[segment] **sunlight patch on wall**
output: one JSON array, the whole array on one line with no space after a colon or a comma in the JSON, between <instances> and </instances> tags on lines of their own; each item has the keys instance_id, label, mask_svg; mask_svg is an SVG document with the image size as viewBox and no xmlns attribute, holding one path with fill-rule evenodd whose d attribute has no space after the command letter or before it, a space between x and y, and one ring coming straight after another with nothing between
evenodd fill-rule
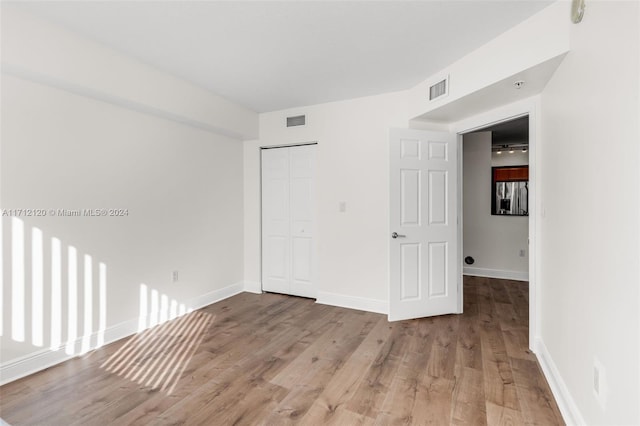
<instances>
[{"instance_id":1,"label":"sunlight patch on wall","mask_svg":"<svg viewBox=\"0 0 640 426\"><path fill-rule=\"evenodd\" d=\"M0 265L0 302L4 302L0 328L3 338L41 348L46 345L49 350L57 351L64 347L67 354L76 355L104 345L107 309L107 266L101 262L97 263L90 254L79 252L76 247L63 244L60 239L47 235L41 228L28 226L24 220L16 217L6 217L1 219L0 234L2 241L0 252L3 261Z\"/></svg>"},{"instance_id":2,"label":"sunlight patch on wall","mask_svg":"<svg viewBox=\"0 0 640 426\"><path fill-rule=\"evenodd\" d=\"M91 338L93 327L93 273L92 260L91 256L85 254L84 259L84 331L80 353L83 354L89 351L91 346Z\"/></svg>"},{"instance_id":3,"label":"sunlight patch on wall","mask_svg":"<svg viewBox=\"0 0 640 426\"><path fill-rule=\"evenodd\" d=\"M139 290L139 313L138 332L144 331L147 327L147 321L148 305L147 307L148 299L148 288L145 284L141 284Z\"/></svg>"},{"instance_id":4,"label":"sunlight patch on wall","mask_svg":"<svg viewBox=\"0 0 640 426\"><path fill-rule=\"evenodd\" d=\"M44 325L43 320L43 311L44 307L43 298L43 282L44 278L43 274L44 270L43 263L43 234L40 228L32 228L32 252L31 256L32 274L32 317L31 321L32 329L32 344L41 348L44 344L43 329Z\"/></svg>"},{"instance_id":5,"label":"sunlight patch on wall","mask_svg":"<svg viewBox=\"0 0 640 426\"><path fill-rule=\"evenodd\" d=\"M160 300L161 300L160 309L160 316L159 323L163 323L167 321L169 318L168 319L169 309L169 301L168 297L164 294L162 294Z\"/></svg>"},{"instance_id":6,"label":"sunlight patch on wall","mask_svg":"<svg viewBox=\"0 0 640 426\"><path fill-rule=\"evenodd\" d=\"M62 344L62 245L60 240L52 237L51 242L51 331L50 348L53 350L58 350Z\"/></svg>"},{"instance_id":7,"label":"sunlight patch on wall","mask_svg":"<svg viewBox=\"0 0 640 426\"><path fill-rule=\"evenodd\" d=\"M24 225L22 220L16 218L12 218L12 306L14 307L11 318L12 324L12 337L14 341L21 342L25 341L24 309L16 309L16 307L24 307L25 302L24 297L25 278L24 275Z\"/></svg>"},{"instance_id":8,"label":"sunlight patch on wall","mask_svg":"<svg viewBox=\"0 0 640 426\"><path fill-rule=\"evenodd\" d=\"M70 355L74 355L77 336L77 321L78 313L77 290L77 280L78 276L77 265L77 251L75 247L69 245L67 255L68 265L67 276L68 280L67 284L68 296L68 301L67 306L68 310L67 325L68 325L67 336L66 353Z\"/></svg>"},{"instance_id":9,"label":"sunlight patch on wall","mask_svg":"<svg viewBox=\"0 0 640 426\"><path fill-rule=\"evenodd\" d=\"M150 290L146 284L142 283L139 288L139 309L138 332L141 332L148 328L150 328L191 312L193 309L187 308L185 304L180 304L175 299L171 299L165 294L161 294L155 289Z\"/></svg>"},{"instance_id":10,"label":"sunlight patch on wall","mask_svg":"<svg viewBox=\"0 0 640 426\"><path fill-rule=\"evenodd\" d=\"M106 328L107 296L106 290L107 284L107 269L104 263L100 262L99 265L99 322L98 335L96 345L97 348L104 345L104 335Z\"/></svg>"},{"instance_id":11,"label":"sunlight patch on wall","mask_svg":"<svg viewBox=\"0 0 640 426\"><path fill-rule=\"evenodd\" d=\"M159 294L156 289L152 289L151 292L150 303L151 301L151 310L149 316L148 314L149 320L149 326L152 327L158 325L159 313Z\"/></svg>"}]
</instances>

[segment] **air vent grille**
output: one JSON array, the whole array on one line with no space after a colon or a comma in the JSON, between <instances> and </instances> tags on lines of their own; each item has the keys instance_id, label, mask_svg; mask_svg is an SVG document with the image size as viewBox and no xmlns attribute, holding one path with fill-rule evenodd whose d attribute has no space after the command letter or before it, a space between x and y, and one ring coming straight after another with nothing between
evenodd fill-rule
<instances>
[{"instance_id":1,"label":"air vent grille","mask_svg":"<svg viewBox=\"0 0 640 426\"><path fill-rule=\"evenodd\" d=\"M298 115L300 116L287 117L286 122L287 127L301 126L305 125L306 120L306 116L304 115Z\"/></svg>"},{"instance_id":2,"label":"air vent grille","mask_svg":"<svg viewBox=\"0 0 640 426\"><path fill-rule=\"evenodd\" d=\"M448 77L444 79L433 85L429 89L429 100L433 100L440 97L444 96L448 94Z\"/></svg>"}]
</instances>

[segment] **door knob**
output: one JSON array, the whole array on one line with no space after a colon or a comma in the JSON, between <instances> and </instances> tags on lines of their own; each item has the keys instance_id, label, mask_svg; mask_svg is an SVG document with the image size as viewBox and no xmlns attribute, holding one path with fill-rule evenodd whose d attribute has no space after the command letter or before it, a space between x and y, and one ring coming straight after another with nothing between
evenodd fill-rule
<instances>
[{"instance_id":1,"label":"door knob","mask_svg":"<svg viewBox=\"0 0 640 426\"><path fill-rule=\"evenodd\" d=\"M398 234L397 232L393 232L391 236L395 239L396 238L405 238L406 236L407 235Z\"/></svg>"}]
</instances>

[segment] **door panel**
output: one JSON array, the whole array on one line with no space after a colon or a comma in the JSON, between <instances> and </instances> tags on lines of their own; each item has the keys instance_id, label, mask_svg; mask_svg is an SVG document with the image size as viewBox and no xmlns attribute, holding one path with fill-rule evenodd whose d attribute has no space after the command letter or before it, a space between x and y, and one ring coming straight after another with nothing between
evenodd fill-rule
<instances>
[{"instance_id":1,"label":"door panel","mask_svg":"<svg viewBox=\"0 0 640 426\"><path fill-rule=\"evenodd\" d=\"M262 231L263 251L262 282L263 290L307 297L315 297L315 290L313 284L314 260L314 247L315 155L315 144L306 146L286 147L262 150Z\"/></svg>"},{"instance_id":2,"label":"door panel","mask_svg":"<svg viewBox=\"0 0 640 426\"><path fill-rule=\"evenodd\" d=\"M314 208L315 192L314 180L315 170L315 145L290 147L291 163L291 222L292 244L292 278L289 294L307 297L316 297L312 282L313 270Z\"/></svg>"},{"instance_id":3,"label":"door panel","mask_svg":"<svg viewBox=\"0 0 640 426\"><path fill-rule=\"evenodd\" d=\"M401 147L401 158L405 159L412 158L416 159L420 159L421 155L421 145L419 139L400 139Z\"/></svg>"},{"instance_id":4,"label":"door panel","mask_svg":"<svg viewBox=\"0 0 640 426\"><path fill-rule=\"evenodd\" d=\"M447 207L448 209L447 200L448 189L447 184L447 171L437 170L429 170L429 189L428 194L429 216L429 225L447 225Z\"/></svg>"},{"instance_id":5,"label":"door panel","mask_svg":"<svg viewBox=\"0 0 640 426\"><path fill-rule=\"evenodd\" d=\"M312 264L313 242L311 238L306 238L295 237L292 239L293 249L293 256L292 279L289 294L297 295L307 297L313 297L315 293L313 288L312 277Z\"/></svg>"},{"instance_id":6,"label":"door panel","mask_svg":"<svg viewBox=\"0 0 640 426\"><path fill-rule=\"evenodd\" d=\"M390 231L397 234L396 238L390 237L390 291L389 320L397 320L452 313L457 312L459 289L457 254L457 199L456 195L457 175L457 137L452 134L404 129L393 129L390 138Z\"/></svg>"},{"instance_id":7,"label":"door panel","mask_svg":"<svg viewBox=\"0 0 640 426\"><path fill-rule=\"evenodd\" d=\"M281 292L288 288L289 276L289 259L290 255L288 246L289 234L289 208L288 167L289 157L286 151L268 150L262 152L262 185L263 201L262 205L263 217L263 262L262 273L263 286L273 291Z\"/></svg>"},{"instance_id":8,"label":"door panel","mask_svg":"<svg viewBox=\"0 0 640 426\"><path fill-rule=\"evenodd\" d=\"M287 239L283 237L272 236L266 241L267 260L264 273L264 284L272 291L276 291L280 292L286 290L288 286L289 254Z\"/></svg>"},{"instance_id":9,"label":"door panel","mask_svg":"<svg viewBox=\"0 0 640 426\"><path fill-rule=\"evenodd\" d=\"M311 281L311 258L312 248L311 246L312 242L310 238L299 238L295 237L293 240L293 251L294 255L292 276L294 280L309 282Z\"/></svg>"},{"instance_id":10,"label":"door panel","mask_svg":"<svg viewBox=\"0 0 640 426\"><path fill-rule=\"evenodd\" d=\"M437 160L448 161L448 146L446 142L429 141L429 160Z\"/></svg>"},{"instance_id":11,"label":"door panel","mask_svg":"<svg viewBox=\"0 0 640 426\"><path fill-rule=\"evenodd\" d=\"M401 275L401 301L420 298L420 283L421 277L420 260L421 244L417 243L409 243L407 244L401 244L401 266L402 270Z\"/></svg>"},{"instance_id":12,"label":"door panel","mask_svg":"<svg viewBox=\"0 0 640 426\"><path fill-rule=\"evenodd\" d=\"M309 198L312 191L312 183L310 178L299 178L297 179L292 179L290 187L291 189L291 218L293 222L310 222L312 217L312 206L313 200Z\"/></svg>"},{"instance_id":13,"label":"door panel","mask_svg":"<svg viewBox=\"0 0 640 426\"><path fill-rule=\"evenodd\" d=\"M402 226L419 226L420 222L420 170L414 170L404 169L400 171L401 175L401 222Z\"/></svg>"},{"instance_id":14,"label":"door panel","mask_svg":"<svg viewBox=\"0 0 640 426\"><path fill-rule=\"evenodd\" d=\"M428 260L429 270L429 297L446 297L447 293L447 242L429 242L429 256Z\"/></svg>"}]
</instances>

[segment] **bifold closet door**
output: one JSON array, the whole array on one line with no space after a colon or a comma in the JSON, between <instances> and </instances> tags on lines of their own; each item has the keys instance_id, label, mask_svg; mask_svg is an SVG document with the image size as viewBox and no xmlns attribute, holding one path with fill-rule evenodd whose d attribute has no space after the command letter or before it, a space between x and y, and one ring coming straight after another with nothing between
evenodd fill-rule
<instances>
[{"instance_id":1,"label":"bifold closet door","mask_svg":"<svg viewBox=\"0 0 640 426\"><path fill-rule=\"evenodd\" d=\"M299 146L262 149L262 290L267 291L314 298L316 294L313 284L314 259L315 249L314 240L315 160L316 144Z\"/></svg>"}]
</instances>

